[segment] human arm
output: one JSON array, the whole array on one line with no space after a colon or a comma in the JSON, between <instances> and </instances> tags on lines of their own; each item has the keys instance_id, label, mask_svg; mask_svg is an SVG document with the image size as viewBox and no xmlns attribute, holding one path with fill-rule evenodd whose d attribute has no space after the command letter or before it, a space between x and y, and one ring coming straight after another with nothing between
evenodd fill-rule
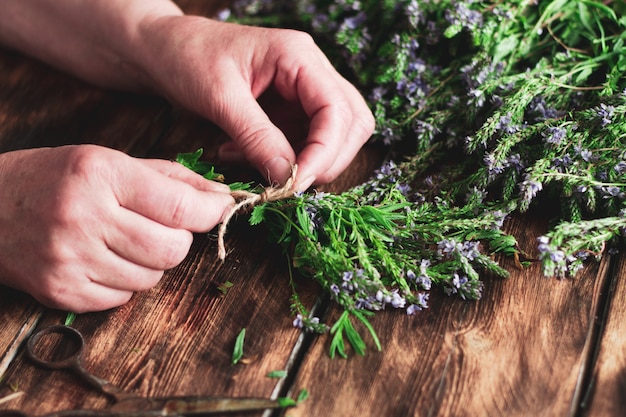
<instances>
[{"instance_id":1,"label":"human arm","mask_svg":"<svg viewBox=\"0 0 626 417\"><path fill-rule=\"evenodd\" d=\"M271 180L281 182L289 175L290 164L299 164L297 184L299 189L333 180L344 170L373 131L373 117L357 90L337 72L307 34L297 31L240 26L195 16L184 16L178 7L168 0L141 1L93 0L87 2L66 0L23 0L11 2L0 18L0 41L22 50L93 83L107 87L151 91L161 94L216 123L232 138L233 142L224 146L222 155L241 154ZM273 118L270 109L262 107L264 95L278 95L284 105L302 120L301 132L294 134Z\"/></svg>"}]
</instances>

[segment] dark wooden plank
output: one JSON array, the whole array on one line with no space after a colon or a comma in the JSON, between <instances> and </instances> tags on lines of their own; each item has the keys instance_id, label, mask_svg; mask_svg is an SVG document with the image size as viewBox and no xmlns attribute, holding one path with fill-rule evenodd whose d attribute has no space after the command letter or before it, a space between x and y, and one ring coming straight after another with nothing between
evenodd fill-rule
<instances>
[{"instance_id":1,"label":"dark wooden plank","mask_svg":"<svg viewBox=\"0 0 626 417\"><path fill-rule=\"evenodd\" d=\"M598 356L593 371L593 376L589 391L585 393L585 416L596 417L623 416L626 409L626 398L624 394L626 390L626 323L624 319L626 315L626 283L624 279L626 275L626 257L622 253L616 261L612 276L613 280L608 299L610 307L607 311L607 316L601 339L601 344Z\"/></svg>"},{"instance_id":2,"label":"dark wooden plank","mask_svg":"<svg viewBox=\"0 0 626 417\"><path fill-rule=\"evenodd\" d=\"M373 321L384 347L382 353L372 349L363 357L351 357L347 360L328 359L328 338L318 338L304 361L294 388L307 387L312 397L289 415L310 417L331 415L388 416L460 416L477 415L484 416L573 415L579 402L579 379L593 343L592 333L600 289L606 276L605 265L590 264L578 278L558 280L542 277L538 264L519 271L511 265L512 275L508 280L488 279L483 298L479 303L454 300L440 294L433 294L430 308L412 317L390 312L378 315ZM518 236L523 247L527 247L542 230L525 220L513 219L508 226Z\"/></svg>"},{"instance_id":3,"label":"dark wooden plank","mask_svg":"<svg viewBox=\"0 0 626 417\"><path fill-rule=\"evenodd\" d=\"M298 334L290 325L288 283L288 273L285 259L270 245L264 245L244 233L240 237L236 225L230 237L234 247L223 265L216 258L216 245L211 238L199 236L193 249L193 254L179 267L169 273L157 288L137 295L130 303L114 311L80 315L74 325L83 332L89 344L86 366L98 375L128 390L144 395L197 394L270 396L277 381L264 377L269 371L285 368ZM66 375L40 370L21 358L14 363L4 379L7 385L20 387L26 394L11 404L21 409L38 413L74 407L103 407L106 403L99 397L80 387L74 388L75 380ZM246 364L230 365L233 344L238 333L244 327L248 330L244 347ZM215 289L216 280L228 280L234 284L224 296ZM43 322L58 321L46 316Z\"/></svg>"},{"instance_id":4,"label":"dark wooden plank","mask_svg":"<svg viewBox=\"0 0 626 417\"><path fill-rule=\"evenodd\" d=\"M0 50L0 151L4 152L24 148L84 143L94 143L122 150L135 155L145 155L148 148L160 138L170 125L171 108L164 100L153 97L108 92L86 85L80 81L12 51ZM15 357L22 342L37 323L43 312L42 306L27 295L0 286L0 380L4 382L3 376L7 368ZM2 388L19 385L4 383Z\"/></svg>"},{"instance_id":5,"label":"dark wooden plank","mask_svg":"<svg viewBox=\"0 0 626 417\"><path fill-rule=\"evenodd\" d=\"M12 290L0 286L0 382L6 370L16 355L20 346L36 325L43 312L43 308L31 299L28 295Z\"/></svg>"}]
</instances>

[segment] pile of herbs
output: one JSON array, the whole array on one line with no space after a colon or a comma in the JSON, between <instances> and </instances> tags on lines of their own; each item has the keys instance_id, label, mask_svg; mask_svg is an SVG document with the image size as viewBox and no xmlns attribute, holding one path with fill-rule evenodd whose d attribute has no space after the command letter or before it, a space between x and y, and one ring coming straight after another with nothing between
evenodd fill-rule
<instances>
[{"instance_id":1,"label":"pile of herbs","mask_svg":"<svg viewBox=\"0 0 626 417\"><path fill-rule=\"evenodd\" d=\"M515 0L505 2L437 0L237 0L220 17L241 23L293 28L309 32L342 73L358 87L369 103L378 123L374 139L389 146L390 156L370 180L342 194L310 193L256 206L250 217L250 224L264 224L272 233L272 239L285 247L295 268L316 280L345 312L332 327L331 355L346 355L344 336L358 354L366 347L352 322L362 321L380 345L367 318L377 311L394 308L413 314L427 306L429 291L437 288L465 299L480 299L483 285L480 277L489 273L507 277L507 271L494 261L493 253L516 254L516 240L502 230L505 218L515 212L525 212L532 205L559 202L558 220L536 244L546 276L574 276L589 256L597 259L610 248L615 248L626 227L626 76L626 30L625 3L620 1L566 0L541 1ZM294 292L293 305L296 326L319 333L329 329L307 311Z\"/></svg>"}]
</instances>

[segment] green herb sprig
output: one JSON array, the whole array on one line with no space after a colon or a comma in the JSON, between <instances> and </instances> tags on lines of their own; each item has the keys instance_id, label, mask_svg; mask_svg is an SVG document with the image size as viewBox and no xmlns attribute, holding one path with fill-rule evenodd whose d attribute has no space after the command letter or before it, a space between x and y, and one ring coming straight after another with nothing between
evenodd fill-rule
<instances>
[{"instance_id":1,"label":"green herb sprig","mask_svg":"<svg viewBox=\"0 0 626 417\"><path fill-rule=\"evenodd\" d=\"M533 205L558 203L557 220L545 236L537 236L537 251L546 276L573 276L586 261L618 249L626 226L626 7L623 2L586 0L512 1L507 2L460 0L315 0L275 1L251 0L234 2L227 19L240 22L294 28L309 32L337 66L366 96L378 124L373 139L387 145L391 156L369 181L342 194L312 193L255 207L249 223L268 227L272 240L282 246L299 272L316 280L344 311L333 325L326 326L308 312L295 293L291 300L295 326L313 332L331 331L331 355L347 356L347 343L361 355L369 343L356 331L355 323L363 323L377 348L380 344L368 320L375 312L396 308L414 314L427 306L429 292L437 288L466 299L480 299L485 273L505 277L508 273L492 259L494 253L517 255L516 240L502 230L507 216L529 210Z\"/></svg>"}]
</instances>

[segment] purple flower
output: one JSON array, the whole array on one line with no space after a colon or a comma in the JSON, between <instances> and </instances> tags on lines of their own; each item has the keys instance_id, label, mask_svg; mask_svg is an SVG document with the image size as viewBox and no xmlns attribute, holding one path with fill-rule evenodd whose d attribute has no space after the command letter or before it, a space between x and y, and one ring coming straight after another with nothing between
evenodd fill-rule
<instances>
[{"instance_id":1,"label":"purple flower","mask_svg":"<svg viewBox=\"0 0 626 417\"><path fill-rule=\"evenodd\" d=\"M559 127L549 127L546 131L542 133L543 138L545 143L555 145L561 145L566 136L567 132L565 128Z\"/></svg>"},{"instance_id":2,"label":"purple flower","mask_svg":"<svg viewBox=\"0 0 626 417\"><path fill-rule=\"evenodd\" d=\"M461 2L456 2L454 10L447 9L445 13L445 19L452 25L458 25L462 27L470 29L482 26L483 20L481 13L473 10L469 9L466 4Z\"/></svg>"},{"instance_id":3,"label":"purple flower","mask_svg":"<svg viewBox=\"0 0 626 417\"><path fill-rule=\"evenodd\" d=\"M606 126L611 123L612 120L611 120L614 114L615 109L614 107L610 105L606 105L605 103L602 103L597 107L595 109L597 116L601 118L601 123L603 127Z\"/></svg>"},{"instance_id":4,"label":"purple flower","mask_svg":"<svg viewBox=\"0 0 626 417\"><path fill-rule=\"evenodd\" d=\"M507 113L507 114L500 117L498 122L496 125L496 129L497 129L506 134L512 134L518 131L519 127L510 123L512 122L512 118L511 113Z\"/></svg>"},{"instance_id":5,"label":"purple flower","mask_svg":"<svg viewBox=\"0 0 626 417\"><path fill-rule=\"evenodd\" d=\"M428 308L428 304L429 294L427 293L420 293L417 295L417 299L415 304L412 304L407 307L406 312L407 315L413 315L417 312L422 310L426 308Z\"/></svg>"},{"instance_id":6,"label":"purple flower","mask_svg":"<svg viewBox=\"0 0 626 417\"><path fill-rule=\"evenodd\" d=\"M518 173L524 171L525 167L524 163L523 163L519 154L513 154L508 157L507 160L508 165L514 168Z\"/></svg>"},{"instance_id":7,"label":"purple flower","mask_svg":"<svg viewBox=\"0 0 626 417\"><path fill-rule=\"evenodd\" d=\"M543 187L541 183L536 181L530 180L526 180L521 183L520 187L523 197L526 202L530 202L537 194Z\"/></svg>"},{"instance_id":8,"label":"purple flower","mask_svg":"<svg viewBox=\"0 0 626 417\"><path fill-rule=\"evenodd\" d=\"M293 327L301 329L304 327L304 323L303 318L301 314L297 314L296 318L293 321Z\"/></svg>"},{"instance_id":9,"label":"purple flower","mask_svg":"<svg viewBox=\"0 0 626 417\"><path fill-rule=\"evenodd\" d=\"M592 160L593 154L592 152L587 149L582 149L579 154L582 159L586 162L590 162Z\"/></svg>"},{"instance_id":10,"label":"purple flower","mask_svg":"<svg viewBox=\"0 0 626 417\"><path fill-rule=\"evenodd\" d=\"M559 250L556 250L549 253L549 255L550 259L554 262L559 263L565 260L565 254L564 252Z\"/></svg>"},{"instance_id":11,"label":"purple flower","mask_svg":"<svg viewBox=\"0 0 626 417\"><path fill-rule=\"evenodd\" d=\"M538 249L541 253L545 253L549 251L550 249L549 242L549 238L546 236L539 236L541 237L537 238L538 244Z\"/></svg>"},{"instance_id":12,"label":"purple flower","mask_svg":"<svg viewBox=\"0 0 626 417\"><path fill-rule=\"evenodd\" d=\"M492 177L503 173L506 167L506 161L497 161L495 157L492 153L488 153L484 156L483 160L488 170L490 176Z\"/></svg>"},{"instance_id":13,"label":"purple flower","mask_svg":"<svg viewBox=\"0 0 626 417\"><path fill-rule=\"evenodd\" d=\"M231 14L231 10L227 8L219 11L216 16L216 20L221 21L227 21Z\"/></svg>"}]
</instances>

